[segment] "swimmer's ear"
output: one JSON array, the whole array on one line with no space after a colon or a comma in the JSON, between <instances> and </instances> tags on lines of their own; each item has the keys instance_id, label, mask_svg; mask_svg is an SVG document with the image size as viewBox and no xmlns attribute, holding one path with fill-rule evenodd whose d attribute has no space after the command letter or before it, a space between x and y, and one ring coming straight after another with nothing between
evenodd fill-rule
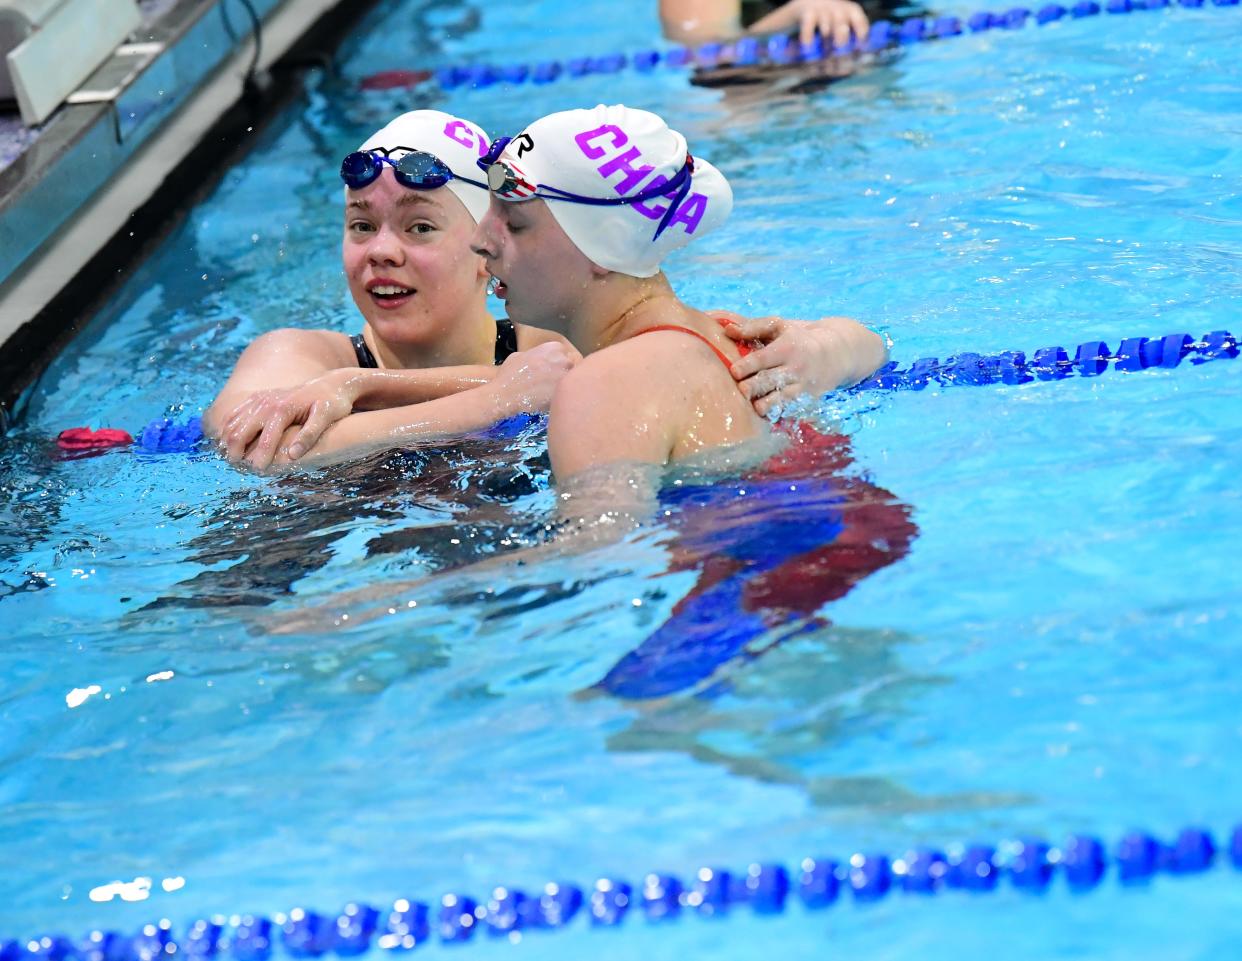
<instances>
[{"instance_id":1,"label":"swimmer's ear","mask_svg":"<svg viewBox=\"0 0 1242 961\"><path fill-rule=\"evenodd\" d=\"M592 262L590 265L592 276L596 279L601 279L614 272L602 267Z\"/></svg>"}]
</instances>

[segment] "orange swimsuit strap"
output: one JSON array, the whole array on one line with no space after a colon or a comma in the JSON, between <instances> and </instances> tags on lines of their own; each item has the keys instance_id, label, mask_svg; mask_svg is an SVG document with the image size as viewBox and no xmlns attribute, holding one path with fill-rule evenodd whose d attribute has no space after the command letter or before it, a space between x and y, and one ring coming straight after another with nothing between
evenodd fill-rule
<instances>
[{"instance_id":1,"label":"orange swimsuit strap","mask_svg":"<svg viewBox=\"0 0 1242 961\"><path fill-rule=\"evenodd\" d=\"M701 340L711 349L725 366L731 370L733 362L724 353L703 334L691 328L677 325L656 325L637 332L634 336L639 336L649 333L663 331L669 331L686 333ZM740 356L745 356L751 349L748 345L738 342L737 346Z\"/></svg>"}]
</instances>

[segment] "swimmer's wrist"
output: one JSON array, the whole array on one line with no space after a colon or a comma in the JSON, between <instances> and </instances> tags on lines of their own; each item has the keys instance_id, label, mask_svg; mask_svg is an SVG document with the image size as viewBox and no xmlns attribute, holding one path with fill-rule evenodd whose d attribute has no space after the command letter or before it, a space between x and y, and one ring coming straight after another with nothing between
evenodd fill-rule
<instances>
[{"instance_id":1,"label":"swimmer's wrist","mask_svg":"<svg viewBox=\"0 0 1242 961\"><path fill-rule=\"evenodd\" d=\"M487 412L497 420L501 420L521 412L521 406L518 396L510 389L505 389L504 378L494 378L473 389L482 395L487 405Z\"/></svg>"},{"instance_id":2,"label":"swimmer's wrist","mask_svg":"<svg viewBox=\"0 0 1242 961\"><path fill-rule=\"evenodd\" d=\"M377 386L370 375L375 372L344 368L340 368L323 375L328 387L341 399L348 402L351 409L358 407L360 403L368 399Z\"/></svg>"},{"instance_id":3,"label":"swimmer's wrist","mask_svg":"<svg viewBox=\"0 0 1242 961\"><path fill-rule=\"evenodd\" d=\"M343 378L339 386L343 397L349 401L352 407L357 405L368 393L368 385L371 379L364 373L355 372Z\"/></svg>"}]
</instances>

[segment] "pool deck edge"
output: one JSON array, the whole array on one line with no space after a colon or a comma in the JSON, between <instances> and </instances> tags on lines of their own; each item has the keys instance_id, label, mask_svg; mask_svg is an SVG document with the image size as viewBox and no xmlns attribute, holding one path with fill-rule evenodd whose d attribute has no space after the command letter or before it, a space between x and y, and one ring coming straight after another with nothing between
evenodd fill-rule
<instances>
[{"instance_id":1,"label":"pool deck edge","mask_svg":"<svg viewBox=\"0 0 1242 961\"><path fill-rule=\"evenodd\" d=\"M0 281L0 414L11 413L22 392L38 377L51 355L79 330L79 320L104 289L116 283L158 237L197 183L216 179L223 156L245 148L245 140L300 86L299 46L340 37L343 24L355 21L372 8L375 0L285 0L269 12L262 25L262 51L257 74L280 78L258 92L247 83L254 46L248 30L222 61L208 70L206 78L165 117L157 118L148 134L129 152L112 150L103 184L67 207L64 223L52 229L50 237ZM78 125L76 141L62 149L61 158L75 151L90 157L93 139L113 148L121 139L117 103L79 105L65 109L88 113ZM32 182L31 189L55 187L57 171L54 163ZM7 197L5 216L23 199ZM158 78L158 60L148 71Z\"/></svg>"}]
</instances>

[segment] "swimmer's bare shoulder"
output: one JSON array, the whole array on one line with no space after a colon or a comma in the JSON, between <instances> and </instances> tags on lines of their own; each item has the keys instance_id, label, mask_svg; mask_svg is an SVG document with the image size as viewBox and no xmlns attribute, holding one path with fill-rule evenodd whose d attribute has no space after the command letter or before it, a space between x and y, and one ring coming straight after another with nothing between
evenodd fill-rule
<instances>
[{"instance_id":1,"label":"swimmer's bare shoulder","mask_svg":"<svg viewBox=\"0 0 1242 961\"><path fill-rule=\"evenodd\" d=\"M258 391L298 386L331 370L357 364L347 335L332 331L282 328L262 334L247 346L240 356L226 383L203 416L203 429L208 436L218 436L225 420L239 404Z\"/></svg>"},{"instance_id":2,"label":"swimmer's bare shoulder","mask_svg":"<svg viewBox=\"0 0 1242 961\"><path fill-rule=\"evenodd\" d=\"M763 422L756 417L719 360L705 344L678 332L651 332L590 354L563 378L552 399L549 424L549 446L554 474L563 479L600 464L620 461L664 464L708 447L748 440L763 429Z\"/></svg>"}]
</instances>

